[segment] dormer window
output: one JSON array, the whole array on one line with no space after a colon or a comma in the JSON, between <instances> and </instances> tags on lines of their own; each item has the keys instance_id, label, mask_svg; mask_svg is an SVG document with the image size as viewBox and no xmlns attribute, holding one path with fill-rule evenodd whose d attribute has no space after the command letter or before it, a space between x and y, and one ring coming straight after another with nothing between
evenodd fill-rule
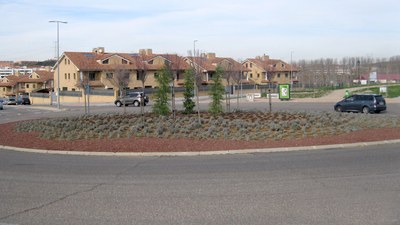
<instances>
[{"instance_id":1,"label":"dormer window","mask_svg":"<svg viewBox=\"0 0 400 225\"><path fill-rule=\"evenodd\" d=\"M105 59L107 60L103 60L103 64L109 64L109 59Z\"/></svg>"},{"instance_id":2,"label":"dormer window","mask_svg":"<svg viewBox=\"0 0 400 225\"><path fill-rule=\"evenodd\" d=\"M282 68L285 68L285 64L281 63L283 64L281 64Z\"/></svg>"},{"instance_id":3,"label":"dormer window","mask_svg":"<svg viewBox=\"0 0 400 225\"><path fill-rule=\"evenodd\" d=\"M128 64L128 61L124 59L122 59L122 64Z\"/></svg>"}]
</instances>

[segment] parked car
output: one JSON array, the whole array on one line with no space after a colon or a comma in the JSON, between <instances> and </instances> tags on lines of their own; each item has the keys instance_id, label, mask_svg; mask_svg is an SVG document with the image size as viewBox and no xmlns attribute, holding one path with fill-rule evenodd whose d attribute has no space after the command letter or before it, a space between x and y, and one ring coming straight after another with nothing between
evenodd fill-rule
<instances>
[{"instance_id":1,"label":"parked car","mask_svg":"<svg viewBox=\"0 0 400 225\"><path fill-rule=\"evenodd\" d=\"M3 110L3 101L0 101L0 110Z\"/></svg>"},{"instance_id":2,"label":"parked car","mask_svg":"<svg viewBox=\"0 0 400 225\"><path fill-rule=\"evenodd\" d=\"M117 98L114 103L117 107L121 107L124 103L127 107L129 105L133 105L136 107L140 106L141 96L142 95L144 95L144 107L147 103L148 105L149 99L147 95L146 95L142 92L131 92L126 95L126 96Z\"/></svg>"},{"instance_id":3,"label":"parked car","mask_svg":"<svg viewBox=\"0 0 400 225\"><path fill-rule=\"evenodd\" d=\"M31 103L29 98L27 97L19 97L17 103L17 104L22 105L30 105Z\"/></svg>"},{"instance_id":4,"label":"parked car","mask_svg":"<svg viewBox=\"0 0 400 225\"><path fill-rule=\"evenodd\" d=\"M383 96L382 95L374 94L356 94L348 97L340 101L335 104L334 109L339 112L351 112L374 113L381 113L379 112L384 111L387 109L386 102Z\"/></svg>"},{"instance_id":5,"label":"parked car","mask_svg":"<svg viewBox=\"0 0 400 225\"><path fill-rule=\"evenodd\" d=\"M17 103L16 98L12 97L9 98L5 101L7 105L17 105Z\"/></svg>"}]
</instances>

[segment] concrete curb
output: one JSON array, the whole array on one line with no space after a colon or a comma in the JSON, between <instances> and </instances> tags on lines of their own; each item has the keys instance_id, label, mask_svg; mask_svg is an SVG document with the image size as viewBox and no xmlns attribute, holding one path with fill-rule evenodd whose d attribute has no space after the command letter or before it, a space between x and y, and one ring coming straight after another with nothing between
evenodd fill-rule
<instances>
[{"instance_id":1,"label":"concrete curb","mask_svg":"<svg viewBox=\"0 0 400 225\"><path fill-rule=\"evenodd\" d=\"M136 157L150 157L173 156L202 156L217 155L240 154L265 153L280 152L302 151L313 150L320 150L339 149L361 147L370 146L374 146L388 144L396 144L400 143L400 138L395 140L390 140L370 142L364 142L344 144L324 145L312 146L290 147L272 148L254 149L232 150L211 151L193 152L96 152L74 151L67 151L47 150L24 148L0 145L0 148L13 151L33 153L50 154L72 155L83 156L116 156L121 157L125 156Z\"/></svg>"}]
</instances>

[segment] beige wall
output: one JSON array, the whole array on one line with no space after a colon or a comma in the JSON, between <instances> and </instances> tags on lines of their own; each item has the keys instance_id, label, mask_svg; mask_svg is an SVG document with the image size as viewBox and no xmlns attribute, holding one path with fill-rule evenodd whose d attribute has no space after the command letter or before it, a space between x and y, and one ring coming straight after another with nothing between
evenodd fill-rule
<instances>
[{"instance_id":1,"label":"beige wall","mask_svg":"<svg viewBox=\"0 0 400 225\"><path fill-rule=\"evenodd\" d=\"M51 97L47 98L31 97L30 96L30 100L32 105L37 104L37 105L41 104L46 105L50 105L51 103Z\"/></svg>"},{"instance_id":2,"label":"beige wall","mask_svg":"<svg viewBox=\"0 0 400 225\"><path fill-rule=\"evenodd\" d=\"M12 88L10 87L0 87L0 97L6 97L6 95L12 92Z\"/></svg>"},{"instance_id":3,"label":"beige wall","mask_svg":"<svg viewBox=\"0 0 400 225\"><path fill-rule=\"evenodd\" d=\"M78 90L76 86L77 82L79 78L79 71L78 71L76 66L68 59L69 58L65 56L61 59L60 64L60 89L62 90L66 87L68 91L72 91L73 89ZM55 92L57 89L58 81L57 68L54 71L54 86Z\"/></svg>"}]
</instances>

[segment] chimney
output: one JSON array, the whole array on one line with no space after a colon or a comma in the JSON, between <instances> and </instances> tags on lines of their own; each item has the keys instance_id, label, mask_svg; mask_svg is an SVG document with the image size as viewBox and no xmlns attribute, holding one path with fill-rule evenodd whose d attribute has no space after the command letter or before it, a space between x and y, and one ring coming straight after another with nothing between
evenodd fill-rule
<instances>
[{"instance_id":1,"label":"chimney","mask_svg":"<svg viewBox=\"0 0 400 225\"><path fill-rule=\"evenodd\" d=\"M215 59L216 58L216 54L214 53L207 53L207 58L210 59Z\"/></svg>"},{"instance_id":2,"label":"chimney","mask_svg":"<svg viewBox=\"0 0 400 225\"><path fill-rule=\"evenodd\" d=\"M268 61L269 60L269 56L264 54L262 57L263 62L264 61Z\"/></svg>"},{"instance_id":3,"label":"chimney","mask_svg":"<svg viewBox=\"0 0 400 225\"><path fill-rule=\"evenodd\" d=\"M104 47L96 47L98 48L93 48L92 52L98 54L104 54Z\"/></svg>"},{"instance_id":4,"label":"chimney","mask_svg":"<svg viewBox=\"0 0 400 225\"><path fill-rule=\"evenodd\" d=\"M140 49L139 52L140 55L144 55L149 56L153 54L152 51L152 49Z\"/></svg>"}]
</instances>

